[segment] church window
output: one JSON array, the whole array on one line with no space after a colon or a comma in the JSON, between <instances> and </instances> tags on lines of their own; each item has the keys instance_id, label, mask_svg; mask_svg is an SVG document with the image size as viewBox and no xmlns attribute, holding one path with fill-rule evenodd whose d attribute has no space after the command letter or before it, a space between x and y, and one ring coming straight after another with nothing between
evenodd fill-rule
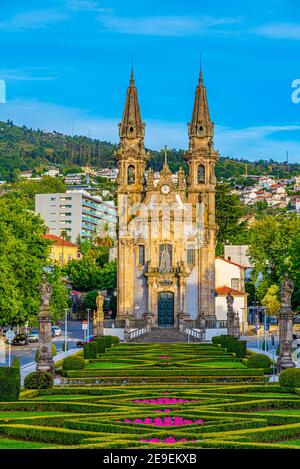
<instances>
[{"instance_id":1,"label":"church window","mask_svg":"<svg viewBox=\"0 0 300 469\"><path fill-rule=\"evenodd\" d=\"M201 165L198 165L197 180L199 185L200 184L205 183L205 166L203 164L199 164Z\"/></svg>"},{"instance_id":2,"label":"church window","mask_svg":"<svg viewBox=\"0 0 300 469\"><path fill-rule=\"evenodd\" d=\"M159 268L160 272L164 273L169 272L172 270L172 245L170 244L161 244L159 248Z\"/></svg>"},{"instance_id":3,"label":"church window","mask_svg":"<svg viewBox=\"0 0 300 469\"><path fill-rule=\"evenodd\" d=\"M187 248L187 264L191 266L194 266L195 264L195 249L193 245L188 245Z\"/></svg>"},{"instance_id":4,"label":"church window","mask_svg":"<svg viewBox=\"0 0 300 469\"><path fill-rule=\"evenodd\" d=\"M131 164L128 168L127 175L128 184L134 184L135 182L135 167L132 165Z\"/></svg>"},{"instance_id":5,"label":"church window","mask_svg":"<svg viewBox=\"0 0 300 469\"><path fill-rule=\"evenodd\" d=\"M131 126L129 130L130 130L130 132L131 134L134 130L135 129Z\"/></svg>"},{"instance_id":6,"label":"church window","mask_svg":"<svg viewBox=\"0 0 300 469\"><path fill-rule=\"evenodd\" d=\"M145 246L143 245L139 245L138 248L138 265L144 265L145 263Z\"/></svg>"},{"instance_id":7,"label":"church window","mask_svg":"<svg viewBox=\"0 0 300 469\"><path fill-rule=\"evenodd\" d=\"M231 281L231 288L237 290L241 289L240 288L240 279L238 278L232 278Z\"/></svg>"}]
</instances>

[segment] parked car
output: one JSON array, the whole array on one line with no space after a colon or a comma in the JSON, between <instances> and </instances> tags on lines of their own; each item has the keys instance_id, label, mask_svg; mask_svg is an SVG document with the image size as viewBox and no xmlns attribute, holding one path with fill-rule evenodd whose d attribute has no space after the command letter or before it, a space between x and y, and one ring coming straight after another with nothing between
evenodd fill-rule
<instances>
[{"instance_id":1,"label":"parked car","mask_svg":"<svg viewBox=\"0 0 300 469\"><path fill-rule=\"evenodd\" d=\"M29 342L38 342L39 340L39 332L36 328L35 330L33 330L28 334L28 338Z\"/></svg>"},{"instance_id":2,"label":"parked car","mask_svg":"<svg viewBox=\"0 0 300 469\"><path fill-rule=\"evenodd\" d=\"M58 326L52 326L52 337L56 337L61 335L62 333L62 329Z\"/></svg>"},{"instance_id":3,"label":"parked car","mask_svg":"<svg viewBox=\"0 0 300 469\"><path fill-rule=\"evenodd\" d=\"M81 340L76 343L76 346L79 347L83 347L84 343L89 342L91 342L96 339L96 336L92 335L88 337L88 340Z\"/></svg>"},{"instance_id":4,"label":"parked car","mask_svg":"<svg viewBox=\"0 0 300 469\"><path fill-rule=\"evenodd\" d=\"M28 345L29 343L28 336L25 334L17 334L14 338L12 342L12 345Z\"/></svg>"}]
</instances>

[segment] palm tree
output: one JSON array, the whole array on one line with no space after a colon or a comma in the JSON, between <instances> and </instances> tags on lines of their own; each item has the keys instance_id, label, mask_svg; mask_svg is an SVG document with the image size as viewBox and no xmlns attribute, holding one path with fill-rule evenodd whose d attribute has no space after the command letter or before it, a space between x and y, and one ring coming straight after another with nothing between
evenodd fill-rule
<instances>
[{"instance_id":1,"label":"palm tree","mask_svg":"<svg viewBox=\"0 0 300 469\"><path fill-rule=\"evenodd\" d=\"M66 230L62 230L61 233L61 237L63 241L62 244L62 264L64 264L64 243L68 236L68 234Z\"/></svg>"},{"instance_id":2,"label":"palm tree","mask_svg":"<svg viewBox=\"0 0 300 469\"><path fill-rule=\"evenodd\" d=\"M94 242L97 246L106 246L110 248L114 247L114 242L115 234L112 228L107 221L99 225L95 235Z\"/></svg>"}]
</instances>

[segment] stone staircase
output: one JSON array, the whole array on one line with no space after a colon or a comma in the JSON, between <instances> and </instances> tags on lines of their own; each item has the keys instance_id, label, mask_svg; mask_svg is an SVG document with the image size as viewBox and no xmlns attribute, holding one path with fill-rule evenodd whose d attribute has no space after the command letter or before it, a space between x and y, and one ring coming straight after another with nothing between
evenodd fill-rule
<instances>
[{"instance_id":1,"label":"stone staircase","mask_svg":"<svg viewBox=\"0 0 300 469\"><path fill-rule=\"evenodd\" d=\"M164 343L165 342L188 342L188 337L176 328L161 328L157 327L151 329L150 333L133 340L132 342L138 343L141 342ZM194 339L190 337L190 342L199 342Z\"/></svg>"}]
</instances>

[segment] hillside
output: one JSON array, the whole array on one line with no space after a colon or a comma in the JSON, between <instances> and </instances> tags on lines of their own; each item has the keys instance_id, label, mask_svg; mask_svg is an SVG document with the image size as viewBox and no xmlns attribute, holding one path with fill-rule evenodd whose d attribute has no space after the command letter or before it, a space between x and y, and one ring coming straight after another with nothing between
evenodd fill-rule
<instances>
[{"instance_id":1,"label":"hillside","mask_svg":"<svg viewBox=\"0 0 300 469\"><path fill-rule=\"evenodd\" d=\"M59 166L63 172L73 166L90 165L101 168L106 167L115 167L113 153L117 146L109 142L81 136L70 136L55 132L46 132L31 129L24 126L20 127L15 125L9 120L5 122L0 121L0 180L15 181L20 170L36 169L38 171L53 165ZM266 174L273 174L282 177L292 176L300 173L300 164L279 164L273 161L260 160L255 162L244 160L221 158L216 166L216 174L218 179L227 178L234 176L238 179L246 173L259 175ZM171 170L176 171L180 166L187 167L182 160L183 150L171 150L168 159ZM156 170L161 169L163 161L163 153L150 150L151 154L149 165Z\"/></svg>"}]
</instances>

